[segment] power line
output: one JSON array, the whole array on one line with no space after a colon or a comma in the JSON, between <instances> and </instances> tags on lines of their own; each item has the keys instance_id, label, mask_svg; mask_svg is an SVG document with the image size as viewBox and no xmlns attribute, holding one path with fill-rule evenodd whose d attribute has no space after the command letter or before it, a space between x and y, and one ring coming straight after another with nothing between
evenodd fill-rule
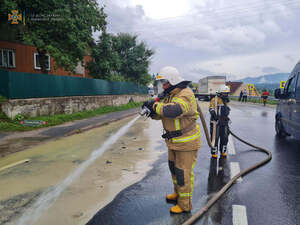
<instances>
[{"instance_id":1,"label":"power line","mask_svg":"<svg viewBox=\"0 0 300 225\"><path fill-rule=\"evenodd\" d=\"M287 3L299 3L299 1L297 0L287 0L283 1L279 0L272 0L267 1L263 1L265 2L259 1L251 2L252 4L247 3L247 7L252 6L260 6L270 4L280 4L287 5ZM245 9L245 7L241 5L234 5L239 7L234 7L232 6L228 7L218 8L213 11L214 13L225 12L229 12L233 10L236 10ZM165 20L172 20L178 18L183 18L187 16L185 15L181 16L178 16L166 18L160 19L155 19L158 20L162 21ZM205 10L198 10L197 13L212 13L207 11L209 10L207 9L203 9Z\"/></svg>"},{"instance_id":2,"label":"power line","mask_svg":"<svg viewBox=\"0 0 300 225\"><path fill-rule=\"evenodd\" d=\"M243 10L233 11L229 12L231 13L231 15L227 15L230 13L228 12L223 12L223 14L219 13L213 14L209 12L200 15L203 15L201 16L214 17L214 19L216 15L218 17L222 16L223 20L229 18L233 18L231 17L246 13L253 13L257 14L262 13L267 14L271 12L278 11L278 9L274 8L270 9L267 11L261 12L263 11L256 11L260 8L254 7L256 8L252 7L253 8L244 8ZM296 5L289 5L291 6L299 6L299 4L294 4ZM292 7L291 7L288 9L296 9ZM286 6L285 4L284 6ZM297 8L299 7L295 7ZM206 14L208 15L205 15Z\"/></svg>"},{"instance_id":3,"label":"power line","mask_svg":"<svg viewBox=\"0 0 300 225\"><path fill-rule=\"evenodd\" d=\"M259 16L264 17L262 16L267 16L276 12L278 12L278 9L274 9L266 11L262 14L261 13L263 12L251 11L246 11L233 14L235 15L227 16L229 15L221 17L219 16L212 18L216 15L208 15L204 17L203 16L204 23L199 24L183 25L185 24L175 25L175 27L169 26L168 28L164 28L163 31L160 31L161 33L171 31L180 27L188 28L190 27L194 28L198 26L209 25L209 23L214 22L221 22L223 23L221 25L225 26L227 22L228 23L232 22L243 21L256 17L261 20L264 20L264 18L258 18ZM155 31L157 30L156 26L151 28L143 29L135 29L135 32ZM294 11L298 11L300 9L300 5L291 9ZM245 16L242 18L236 18L239 16ZM240 24L243 25L247 25L245 24Z\"/></svg>"},{"instance_id":4,"label":"power line","mask_svg":"<svg viewBox=\"0 0 300 225\"><path fill-rule=\"evenodd\" d=\"M264 16L275 12L279 10L277 8L273 8L263 12L259 11L260 7L256 3L256 7L250 7L237 10L233 8L230 9L232 10L223 11L223 13L220 12L223 10L219 10L219 13L217 13L211 14L213 13L206 11L202 11L204 12L202 15L206 23L212 22L216 22L220 21L225 22L233 22L237 20L235 18L242 15L247 17L247 19L259 16L262 12ZM294 8L292 6L299 6L300 2L290 1L284 3L283 5L281 1L270 1L267 3L277 4L277 6L290 6L288 9L292 10L294 9L298 9L298 7L294 7ZM135 29L135 33L136 32L150 31L156 29L155 27L143 29ZM174 28L178 29L178 25L175 25L177 26L173 28L171 27L164 29L164 31L173 30ZM189 27L194 27L197 25L194 24L190 25L182 25L180 26ZM242 18L238 18L243 21L246 17ZM181 16L176 18L185 18ZM259 4L264 6L267 4ZM227 14L231 13L231 15Z\"/></svg>"}]
</instances>

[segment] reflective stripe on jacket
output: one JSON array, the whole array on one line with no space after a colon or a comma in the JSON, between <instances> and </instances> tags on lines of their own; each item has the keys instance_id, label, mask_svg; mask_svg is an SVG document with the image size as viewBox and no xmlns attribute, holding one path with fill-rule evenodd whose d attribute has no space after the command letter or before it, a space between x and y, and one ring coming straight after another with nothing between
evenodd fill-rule
<instances>
[{"instance_id":1,"label":"reflective stripe on jacket","mask_svg":"<svg viewBox=\"0 0 300 225\"><path fill-rule=\"evenodd\" d=\"M196 99L192 90L189 87L182 89L177 88L172 91L170 96L166 97L160 102L155 103L153 107L158 116L157 115L156 119L162 119L163 128L167 131L172 131L183 130L190 126L197 124L194 129L178 137L171 138L171 140L165 139L167 145L169 149L186 151L189 150L198 150L201 146L201 137L200 126L196 122L199 117L197 110L197 104Z\"/></svg>"}]
</instances>

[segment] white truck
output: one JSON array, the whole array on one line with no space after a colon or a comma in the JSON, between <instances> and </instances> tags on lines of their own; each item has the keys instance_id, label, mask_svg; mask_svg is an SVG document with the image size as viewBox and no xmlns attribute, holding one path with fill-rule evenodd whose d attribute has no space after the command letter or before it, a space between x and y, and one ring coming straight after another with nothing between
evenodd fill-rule
<instances>
[{"instance_id":1,"label":"white truck","mask_svg":"<svg viewBox=\"0 0 300 225\"><path fill-rule=\"evenodd\" d=\"M196 90L195 96L200 100L202 99L210 101L209 100L213 97L214 97L221 86L226 85L226 76L207 76L207 77L200 79L198 85L198 90Z\"/></svg>"}]
</instances>

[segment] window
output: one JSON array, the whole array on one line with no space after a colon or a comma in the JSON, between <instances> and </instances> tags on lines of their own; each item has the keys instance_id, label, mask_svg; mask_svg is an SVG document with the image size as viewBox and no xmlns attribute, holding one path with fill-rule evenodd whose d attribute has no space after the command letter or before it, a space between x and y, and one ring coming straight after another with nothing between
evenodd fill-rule
<instances>
[{"instance_id":1,"label":"window","mask_svg":"<svg viewBox=\"0 0 300 225\"><path fill-rule=\"evenodd\" d=\"M296 80L297 76L295 76L289 80L288 83L286 90L287 97L290 98L295 98L295 94Z\"/></svg>"},{"instance_id":2,"label":"window","mask_svg":"<svg viewBox=\"0 0 300 225\"><path fill-rule=\"evenodd\" d=\"M40 55L38 53L34 53L34 69L41 69L40 61L38 56ZM47 53L46 55L46 69L49 70L50 70L50 57Z\"/></svg>"},{"instance_id":3,"label":"window","mask_svg":"<svg viewBox=\"0 0 300 225\"><path fill-rule=\"evenodd\" d=\"M78 74L84 75L85 72L84 63L83 63L80 61L79 61L76 68L75 69L75 73Z\"/></svg>"},{"instance_id":4,"label":"window","mask_svg":"<svg viewBox=\"0 0 300 225\"><path fill-rule=\"evenodd\" d=\"M14 55L12 51L8 51L8 66L10 67L14 67Z\"/></svg>"},{"instance_id":5,"label":"window","mask_svg":"<svg viewBox=\"0 0 300 225\"><path fill-rule=\"evenodd\" d=\"M4 66L3 65L3 58L2 49L0 52L0 67Z\"/></svg>"},{"instance_id":6,"label":"window","mask_svg":"<svg viewBox=\"0 0 300 225\"><path fill-rule=\"evenodd\" d=\"M296 89L296 95L297 99L300 99L300 72L298 72L298 77Z\"/></svg>"},{"instance_id":7,"label":"window","mask_svg":"<svg viewBox=\"0 0 300 225\"><path fill-rule=\"evenodd\" d=\"M15 68L15 52L14 50L6 49L0 49L0 67L11 68Z\"/></svg>"}]
</instances>

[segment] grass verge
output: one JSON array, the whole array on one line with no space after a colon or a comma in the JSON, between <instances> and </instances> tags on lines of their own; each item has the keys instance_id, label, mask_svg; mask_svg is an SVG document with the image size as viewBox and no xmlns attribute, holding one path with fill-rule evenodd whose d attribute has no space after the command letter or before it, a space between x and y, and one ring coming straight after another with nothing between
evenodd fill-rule
<instances>
[{"instance_id":1,"label":"grass verge","mask_svg":"<svg viewBox=\"0 0 300 225\"><path fill-rule=\"evenodd\" d=\"M248 97L247 102L257 103L258 104L262 104L263 106L263 99L261 98L249 98ZM278 101L274 100L269 100L268 98L267 103L267 105L277 105ZM238 97L230 97L230 100L237 101L238 101Z\"/></svg>"},{"instance_id":2,"label":"grass verge","mask_svg":"<svg viewBox=\"0 0 300 225\"><path fill-rule=\"evenodd\" d=\"M83 119L92 117L112 112L120 111L129 109L134 108L140 107L143 103L139 103L131 102L129 103L124 105L118 106L105 106L95 110L78 112L71 114L62 114L50 116L43 116L31 118L25 118L28 120L41 120L46 122L46 125L34 126L35 127L25 126L21 125L19 121L9 119L3 112L0 112L0 131L28 131L36 129L43 127L47 127L54 126L62 124L66 122Z\"/></svg>"}]
</instances>

